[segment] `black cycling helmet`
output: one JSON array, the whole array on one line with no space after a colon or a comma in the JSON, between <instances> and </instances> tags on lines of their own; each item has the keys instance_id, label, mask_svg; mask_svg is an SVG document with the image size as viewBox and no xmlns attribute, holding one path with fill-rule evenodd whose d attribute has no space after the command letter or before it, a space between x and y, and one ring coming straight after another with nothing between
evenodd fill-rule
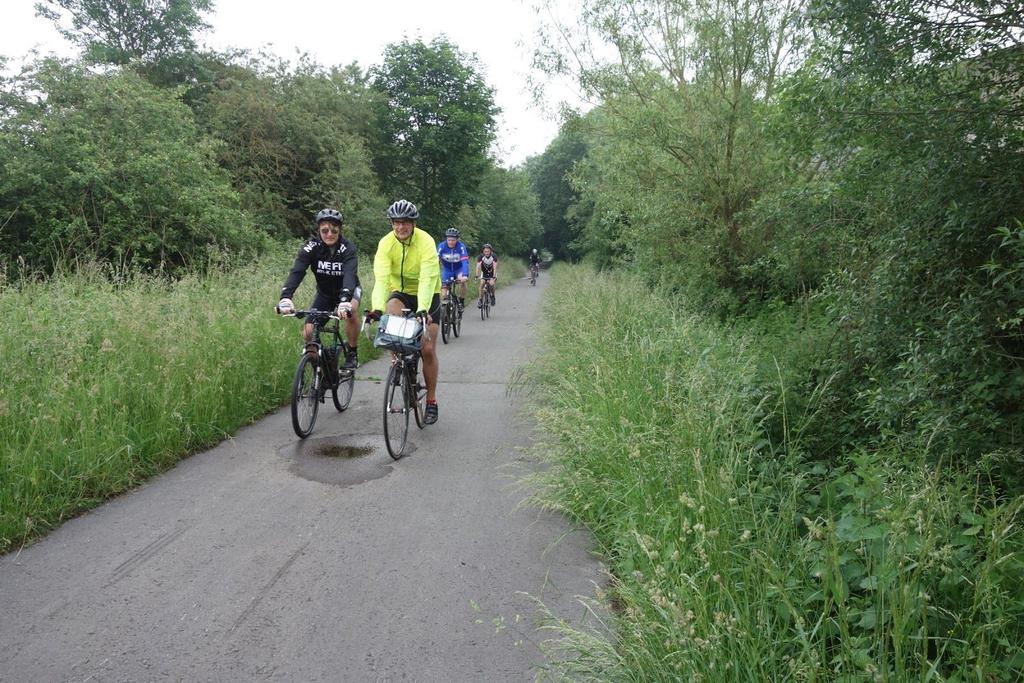
<instances>
[{"instance_id":1,"label":"black cycling helmet","mask_svg":"<svg viewBox=\"0 0 1024 683\"><path fill-rule=\"evenodd\" d=\"M327 207L320 210L316 216L315 222L318 226L321 221L330 221L335 223L340 227L343 223L343 216L337 209Z\"/></svg>"},{"instance_id":2,"label":"black cycling helmet","mask_svg":"<svg viewBox=\"0 0 1024 683\"><path fill-rule=\"evenodd\" d=\"M387 211L388 218L392 220L399 219L410 219L415 220L419 218L419 213L417 207L412 203L404 199L400 199L391 204Z\"/></svg>"},{"instance_id":3,"label":"black cycling helmet","mask_svg":"<svg viewBox=\"0 0 1024 683\"><path fill-rule=\"evenodd\" d=\"M451 237L458 238L460 234L458 229L453 227L449 227L445 232L446 238Z\"/></svg>"},{"instance_id":4,"label":"black cycling helmet","mask_svg":"<svg viewBox=\"0 0 1024 683\"><path fill-rule=\"evenodd\" d=\"M485 243L482 247L481 249L486 249L490 248L493 252L493 248L491 244L487 243Z\"/></svg>"}]
</instances>

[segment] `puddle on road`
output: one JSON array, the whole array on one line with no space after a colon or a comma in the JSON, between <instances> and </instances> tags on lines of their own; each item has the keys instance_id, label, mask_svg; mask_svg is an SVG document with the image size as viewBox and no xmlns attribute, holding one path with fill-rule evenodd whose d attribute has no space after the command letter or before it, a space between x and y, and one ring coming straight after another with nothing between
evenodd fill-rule
<instances>
[{"instance_id":1,"label":"puddle on road","mask_svg":"<svg viewBox=\"0 0 1024 683\"><path fill-rule=\"evenodd\" d=\"M392 471L391 459L387 456L380 436L339 435L329 437L309 438L281 448L279 454L292 462L289 469L293 474L308 480L341 487L353 486L384 477Z\"/></svg>"},{"instance_id":2,"label":"puddle on road","mask_svg":"<svg viewBox=\"0 0 1024 683\"><path fill-rule=\"evenodd\" d=\"M318 446L314 454L319 457L336 458L357 458L366 456L373 452L372 447L329 444Z\"/></svg>"}]
</instances>

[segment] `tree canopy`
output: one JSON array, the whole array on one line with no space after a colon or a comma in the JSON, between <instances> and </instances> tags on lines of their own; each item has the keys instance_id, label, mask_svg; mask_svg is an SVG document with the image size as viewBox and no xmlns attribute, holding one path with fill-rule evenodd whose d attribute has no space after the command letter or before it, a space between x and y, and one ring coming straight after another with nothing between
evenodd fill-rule
<instances>
[{"instance_id":1,"label":"tree canopy","mask_svg":"<svg viewBox=\"0 0 1024 683\"><path fill-rule=\"evenodd\" d=\"M209 28L201 15L213 10L214 0L40 0L36 5L37 14L51 20L67 39L83 48L88 59L100 63L127 64L132 62L153 63L172 56L191 51L195 48L194 33Z\"/></svg>"},{"instance_id":2,"label":"tree canopy","mask_svg":"<svg viewBox=\"0 0 1024 683\"><path fill-rule=\"evenodd\" d=\"M446 38L436 38L428 44L420 40L392 44L385 51L382 65L372 71L372 86L381 96L376 106L378 137L374 150L374 166L381 179L386 194L391 197L405 197L418 203L425 222L439 226L453 223L463 205L472 204L482 176L490 164L488 150L494 139L498 109L494 103L493 90L486 84L477 57L463 53Z\"/></svg>"}]
</instances>

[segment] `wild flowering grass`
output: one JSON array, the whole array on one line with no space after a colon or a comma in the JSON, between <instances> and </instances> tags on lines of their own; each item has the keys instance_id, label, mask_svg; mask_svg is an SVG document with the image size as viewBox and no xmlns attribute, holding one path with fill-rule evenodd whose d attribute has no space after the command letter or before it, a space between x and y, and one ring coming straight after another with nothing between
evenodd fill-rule
<instances>
[{"instance_id":1,"label":"wild flowering grass","mask_svg":"<svg viewBox=\"0 0 1024 683\"><path fill-rule=\"evenodd\" d=\"M4 286L0 293L0 350L5 364L0 388L0 553L39 535L65 519L135 485L196 449L213 443L287 401L300 344L300 323L275 316L272 308L293 256L291 248L262 260L177 280L134 274L117 274L96 266L42 281ZM303 307L311 300L313 277L308 275L294 300ZM372 288L372 275L364 273L363 288ZM369 343L360 344L361 356L371 351Z\"/></svg>"},{"instance_id":2,"label":"wild flowering grass","mask_svg":"<svg viewBox=\"0 0 1024 683\"><path fill-rule=\"evenodd\" d=\"M531 384L542 387L538 416L549 440L540 448L552 465L538 476L538 502L580 520L594 531L614 578L593 612L610 620L613 639L552 620L552 677L607 681L888 681L1017 680L1024 666L1024 603L1020 499L987 489L980 474L936 471L921 452L871 452L856 448L829 459L802 452L800 434L813 423L816 389L796 398L778 380L789 376L785 356L767 361L770 349L801 353L813 346L744 333L677 310L673 303L636 289L635 278L595 274L584 268L558 268L546 304L548 355L529 370ZM630 311L608 323L594 322L592 304L580 291L597 293L607 311ZM768 438L768 425L782 424L782 439Z\"/></svg>"}]
</instances>

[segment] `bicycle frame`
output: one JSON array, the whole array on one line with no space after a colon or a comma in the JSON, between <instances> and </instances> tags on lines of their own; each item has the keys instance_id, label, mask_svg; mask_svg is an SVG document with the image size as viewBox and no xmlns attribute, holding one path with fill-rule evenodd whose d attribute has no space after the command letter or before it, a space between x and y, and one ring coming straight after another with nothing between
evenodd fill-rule
<instances>
[{"instance_id":1,"label":"bicycle frame","mask_svg":"<svg viewBox=\"0 0 1024 683\"><path fill-rule=\"evenodd\" d=\"M341 319L331 311L324 311L313 309L307 310L297 310L289 316L305 320L307 324L313 324L311 341L304 342L304 354L314 350L322 367L332 368L331 372L324 373L328 384L321 386L320 399L322 403L326 389L335 387L342 376L333 372L337 365L336 360L340 351L347 351L348 344L341 334L340 323ZM330 335L332 344L325 346L321 340L321 336L326 333ZM330 352L328 356L333 355L335 359L334 363L325 362L325 349Z\"/></svg>"}]
</instances>

